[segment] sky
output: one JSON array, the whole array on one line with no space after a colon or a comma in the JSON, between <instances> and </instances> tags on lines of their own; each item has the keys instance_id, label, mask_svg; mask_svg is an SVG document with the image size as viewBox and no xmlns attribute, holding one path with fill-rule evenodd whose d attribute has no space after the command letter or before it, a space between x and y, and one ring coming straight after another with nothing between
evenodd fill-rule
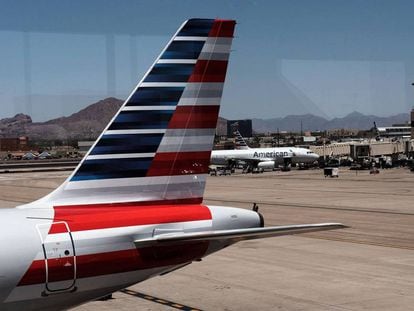
<instances>
[{"instance_id":1,"label":"sky","mask_svg":"<svg viewBox=\"0 0 414 311\"><path fill-rule=\"evenodd\" d=\"M334 0L212 1L157 0L145 1L133 0L109 1L105 0L63 1L41 0L36 1L0 0L0 118L10 117L18 113L29 113L35 122L72 114L98 100L111 96L125 99L158 55L171 36L185 19L196 17L237 19L237 25L220 114L227 118L269 118L309 113L327 118L342 117L354 111L382 116L408 112L414 104L414 36L414 1L358 0Z\"/></svg>"}]
</instances>

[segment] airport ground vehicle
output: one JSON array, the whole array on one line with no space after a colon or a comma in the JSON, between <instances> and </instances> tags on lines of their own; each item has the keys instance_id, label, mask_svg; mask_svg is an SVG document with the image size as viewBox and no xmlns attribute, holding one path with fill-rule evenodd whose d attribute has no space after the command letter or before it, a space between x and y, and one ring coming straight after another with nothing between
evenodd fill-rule
<instances>
[{"instance_id":1,"label":"airport ground vehicle","mask_svg":"<svg viewBox=\"0 0 414 311\"><path fill-rule=\"evenodd\" d=\"M324 170L324 176L327 177L337 177L338 179L339 175L339 168L337 167L325 167Z\"/></svg>"}]
</instances>

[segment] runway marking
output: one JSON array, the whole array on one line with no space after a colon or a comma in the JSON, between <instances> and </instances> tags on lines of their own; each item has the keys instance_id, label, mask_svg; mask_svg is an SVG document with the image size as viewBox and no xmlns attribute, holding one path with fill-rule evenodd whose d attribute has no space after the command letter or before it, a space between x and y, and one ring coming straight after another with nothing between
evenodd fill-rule
<instances>
[{"instance_id":1,"label":"runway marking","mask_svg":"<svg viewBox=\"0 0 414 311\"><path fill-rule=\"evenodd\" d=\"M22 185L15 184L11 183L7 184L0 184L0 187L12 187L19 188L36 189L43 189L52 191L56 189L59 185L58 185L55 187L38 186Z\"/></svg>"},{"instance_id":2,"label":"runway marking","mask_svg":"<svg viewBox=\"0 0 414 311\"><path fill-rule=\"evenodd\" d=\"M349 178L349 175L341 175L340 181L355 182L374 182L378 183L387 182L406 183L412 181L411 177L412 176L408 174L404 176L389 175L385 176L379 180L373 179L373 175L365 174L358 175L358 179L354 178ZM246 174L232 174L229 178L235 177L239 177L239 176L247 178L262 179L273 179L274 177L295 180L314 180L318 181L323 180L332 180L330 179L321 179L318 177L323 176L317 171L313 174L274 174L258 175L254 176ZM400 180L403 176L404 180Z\"/></svg>"},{"instance_id":3,"label":"runway marking","mask_svg":"<svg viewBox=\"0 0 414 311\"><path fill-rule=\"evenodd\" d=\"M317 209L334 210L344 211L351 212L374 213L385 214L397 215L410 216L414 216L414 213L396 212L383 210L379 210L361 209L351 207L343 206L337 207L319 206L302 204L292 203L276 202L254 201L259 205L283 206L301 208ZM223 202L230 203L240 203L252 205L252 201L242 200L228 200L208 197L204 195L204 199L207 201Z\"/></svg>"},{"instance_id":4,"label":"runway marking","mask_svg":"<svg viewBox=\"0 0 414 311\"><path fill-rule=\"evenodd\" d=\"M346 194L367 195L378 195L395 196L399 197L402 196L413 197L414 195L412 194L410 189L399 189L400 192L396 193L385 193L382 191L377 192L367 191L355 191L345 190L343 189L339 192L342 194ZM302 192L311 192L319 191L318 189L312 188L310 189L301 189ZM251 190L255 188L254 186L238 186L238 189L249 189ZM339 191L335 190L324 189L324 192L331 193L336 193ZM234 186L232 185L220 185L220 189L225 187L230 188L234 188ZM282 189L284 191L292 191L296 190L291 187ZM268 188L262 187L263 190L270 190L274 188ZM275 186L279 186L280 184L278 183L273 185ZM348 187L352 189L352 186ZM407 182L404 183L407 184Z\"/></svg>"},{"instance_id":5,"label":"runway marking","mask_svg":"<svg viewBox=\"0 0 414 311\"><path fill-rule=\"evenodd\" d=\"M5 198L6 197L1 197L0 200L1 201L20 204L25 204L29 202L30 201L25 200L9 199L7 197Z\"/></svg>"},{"instance_id":6,"label":"runway marking","mask_svg":"<svg viewBox=\"0 0 414 311\"><path fill-rule=\"evenodd\" d=\"M356 244L369 245L382 247L393 248L408 250L414 250L414 247L406 246L395 245L386 243L375 242L365 241L361 241L353 239L341 238L331 237L313 236L306 234L302 235L307 238L318 239L332 241L343 242Z\"/></svg>"},{"instance_id":7,"label":"runway marking","mask_svg":"<svg viewBox=\"0 0 414 311\"><path fill-rule=\"evenodd\" d=\"M119 291L122 292L122 293L133 296L143 299L167 306L180 310L187 311L202 311L201 309L195 308L163 299L153 296L142 293L129 289L124 289Z\"/></svg>"}]
</instances>

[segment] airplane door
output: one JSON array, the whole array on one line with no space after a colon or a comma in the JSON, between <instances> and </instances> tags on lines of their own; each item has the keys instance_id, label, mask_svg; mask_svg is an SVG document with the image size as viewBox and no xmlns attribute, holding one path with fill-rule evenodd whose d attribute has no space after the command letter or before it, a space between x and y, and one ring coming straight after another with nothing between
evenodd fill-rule
<instances>
[{"instance_id":1,"label":"airplane door","mask_svg":"<svg viewBox=\"0 0 414 311\"><path fill-rule=\"evenodd\" d=\"M75 290L76 274L76 258L73 240L68 224L62 221L63 222L54 222L52 225L56 231L60 233L49 234L50 224L44 224L38 225L38 230L41 236L45 263L46 280L45 284L46 290L44 294L50 294L65 291Z\"/></svg>"}]
</instances>

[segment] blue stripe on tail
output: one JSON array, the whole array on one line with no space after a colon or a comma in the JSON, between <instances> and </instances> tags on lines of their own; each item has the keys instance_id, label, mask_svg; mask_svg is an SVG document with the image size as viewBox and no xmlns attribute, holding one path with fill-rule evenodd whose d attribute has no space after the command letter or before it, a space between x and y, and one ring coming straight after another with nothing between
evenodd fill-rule
<instances>
[{"instance_id":1,"label":"blue stripe on tail","mask_svg":"<svg viewBox=\"0 0 414 311\"><path fill-rule=\"evenodd\" d=\"M167 83L184 83L188 81L194 70L197 61L200 56L205 44L205 38L210 32L215 21L211 19L192 19L185 22L176 35L180 37L203 37L186 40L180 39L176 40L172 39L162 54L149 71L142 81L146 83L155 83L152 85L138 86L127 100L124 105L89 153L90 158L85 159L69 181L80 181L135 177L145 177L153 159L149 154L156 154L160 144L163 140L164 134L175 112L175 108L183 95L184 87L173 85ZM181 142L177 139L169 138L170 143L175 146ZM197 91L194 96L203 96L203 92ZM172 109L158 108L157 106L167 106Z\"/></svg>"}]
</instances>

